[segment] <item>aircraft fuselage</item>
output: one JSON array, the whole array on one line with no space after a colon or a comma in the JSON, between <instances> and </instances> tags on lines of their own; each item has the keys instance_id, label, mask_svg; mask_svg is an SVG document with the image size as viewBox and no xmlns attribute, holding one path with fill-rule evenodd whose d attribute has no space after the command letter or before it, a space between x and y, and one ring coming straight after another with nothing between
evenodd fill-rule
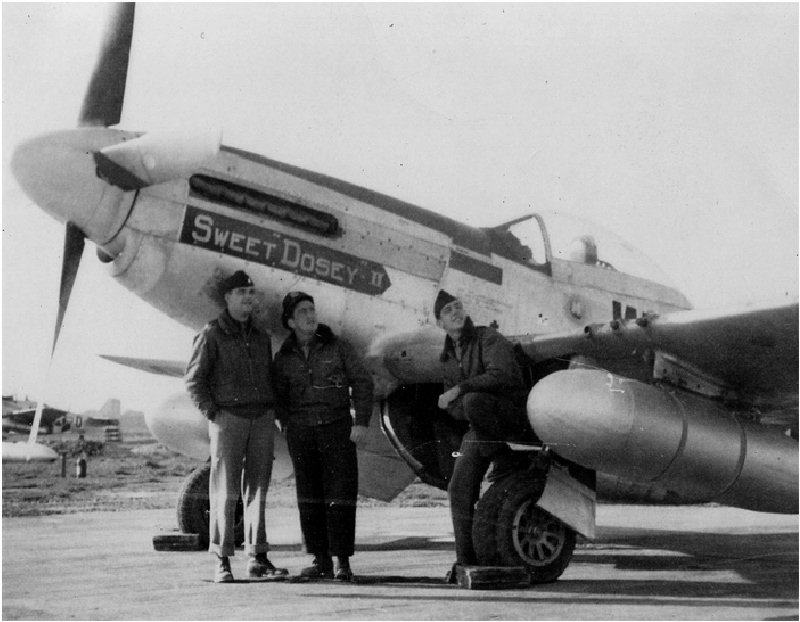
<instances>
[{"instance_id":1,"label":"aircraft fuselage","mask_svg":"<svg viewBox=\"0 0 800 622\"><path fill-rule=\"evenodd\" d=\"M550 254L538 262L524 260L524 246L502 231L468 227L422 208L334 179L224 146L213 166L191 177L139 189L121 232L106 246L120 250L109 266L113 276L147 302L195 330L217 315L222 305L215 288L221 278L240 268L250 273L260 292L257 320L277 338L286 334L279 321L281 299L290 290L303 290L316 297L319 317L367 354L373 345L396 334L429 330L444 338L434 326L432 306L440 287L462 297L475 323L496 325L502 333L512 335L570 330L590 322L609 321L615 308L661 313L689 306L684 297L670 287L602 267L562 260Z\"/></svg>"}]
</instances>

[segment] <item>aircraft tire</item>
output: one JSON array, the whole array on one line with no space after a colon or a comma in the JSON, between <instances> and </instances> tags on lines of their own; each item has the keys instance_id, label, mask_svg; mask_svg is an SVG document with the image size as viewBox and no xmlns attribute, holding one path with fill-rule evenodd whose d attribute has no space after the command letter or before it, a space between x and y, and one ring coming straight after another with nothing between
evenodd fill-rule
<instances>
[{"instance_id":1,"label":"aircraft tire","mask_svg":"<svg viewBox=\"0 0 800 622\"><path fill-rule=\"evenodd\" d=\"M575 546L576 536L574 530L536 505L543 489L535 485L535 481L525 474L516 474L499 483L504 484L505 489L497 511L495 541L497 558L502 566L525 566L531 578L531 583L548 583L557 580L571 561Z\"/></svg>"},{"instance_id":2,"label":"aircraft tire","mask_svg":"<svg viewBox=\"0 0 800 622\"><path fill-rule=\"evenodd\" d=\"M209 547L209 514L210 510L209 491L210 464L206 463L205 465L195 468L184 482L179 494L177 506L177 521L179 530L185 533L194 533L199 535L199 542L201 550ZM235 542L237 546L243 543L244 539L243 506L240 498L236 507L234 534Z\"/></svg>"},{"instance_id":3,"label":"aircraft tire","mask_svg":"<svg viewBox=\"0 0 800 622\"><path fill-rule=\"evenodd\" d=\"M531 496L538 499L544 487L544 479L530 472L519 472L510 474L493 483L480 498L477 504L473 522L473 544L479 564L483 566L502 566L509 565L518 566L518 563L506 564L500 558L497 547L497 539L502 536L498 528L498 521L500 512L513 484L524 481L531 492Z\"/></svg>"},{"instance_id":4,"label":"aircraft tire","mask_svg":"<svg viewBox=\"0 0 800 622\"><path fill-rule=\"evenodd\" d=\"M496 566L501 565L497 551L496 542L497 520L502 502L507 492L507 487L503 484L508 480L504 479L493 484L489 488L478 501L474 515L472 532L473 544L479 564L483 566Z\"/></svg>"}]
</instances>

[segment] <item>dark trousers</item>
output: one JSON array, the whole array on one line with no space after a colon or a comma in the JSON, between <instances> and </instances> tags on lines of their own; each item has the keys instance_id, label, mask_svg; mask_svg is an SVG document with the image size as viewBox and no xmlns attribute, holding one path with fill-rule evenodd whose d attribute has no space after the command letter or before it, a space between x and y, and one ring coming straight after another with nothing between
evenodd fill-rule
<instances>
[{"instance_id":1,"label":"dark trousers","mask_svg":"<svg viewBox=\"0 0 800 622\"><path fill-rule=\"evenodd\" d=\"M294 468L301 528L308 552L316 556L351 556L354 552L356 505L358 486L358 470L355 444L350 439L351 419L345 418L328 424L307 426L289 423L287 431L287 441Z\"/></svg>"},{"instance_id":2,"label":"dark trousers","mask_svg":"<svg viewBox=\"0 0 800 622\"><path fill-rule=\"evenodd\" d=\"M480 486L493 458L507 449L505 441L522 439L530 432L524 405L500 396L484 393L466 393L456 407L471 425L464 436L448 487L448 493L454 530L457 564L474 565L478 562L473 545L472 530L475 507L480 495Z\"/></svg>"}]
</instances>

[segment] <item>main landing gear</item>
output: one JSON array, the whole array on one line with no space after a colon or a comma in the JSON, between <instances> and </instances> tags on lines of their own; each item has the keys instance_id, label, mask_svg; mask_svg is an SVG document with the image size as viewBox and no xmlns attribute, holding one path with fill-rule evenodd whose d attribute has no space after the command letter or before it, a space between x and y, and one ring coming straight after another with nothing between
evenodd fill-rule
<instances>
[{"instance_id":1,"label":"main landing gear","mask_svg":"<svg viewBox=\"0 0 800 622\"><path fill-rule=\"evenodd\" d=\"M209 496L209 486L210 464L208 463L193 470L184 483L179 494L177 509L177 521L180 532L200 534L200 549L208 549L209 539L209 513L210 509ZM243 504L240 498L236 505L234 533L236 546L244 542Z\"/></svg>"},{"instance_id":2,"label":"main landing gear","mask_svg":"<svg viewBox=\"0 0 800 622\"><path fill-rule=\"evenodd\" d=\"M473 540L480 565L488 566L523 566L527 569L532 583L546 583L555 581L563 572L572 558L577 535L574 530L536 505L544 490L546 475L540 472L523 471L511 474L491 486L477 503L473 526Z\"/></svg>"}]
</instances>

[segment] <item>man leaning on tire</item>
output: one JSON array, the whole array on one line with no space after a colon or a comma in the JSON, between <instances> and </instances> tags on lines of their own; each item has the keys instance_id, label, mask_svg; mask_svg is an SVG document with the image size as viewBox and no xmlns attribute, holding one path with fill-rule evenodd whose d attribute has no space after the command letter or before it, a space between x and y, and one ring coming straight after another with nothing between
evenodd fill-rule
<instances>
[{"instance_id":1,"label":"man leaning on tire","mask_svg":"<svg viewBox=\"0 0 800 622\"><path fill-rule=\"evenodd\" d=\"M507 448L506 441L529 439L533 435L526 417L525 403L527 392L521 370L516 360L512 344L493 328L486 326L474 326L460 299L441 289L435 302L434 311L437 323L447 334L440 358L444 390L438 401L439 408L446 410L453 419L468 422L469 428L463 437L448 488L448 493L455 537L456 561L447 577L447 581L455 583L458 566L475 566L478 562L472 539L473 518L482 480L492 462L496 473L515 468L513 453Z\"/></svg>"}]
</instances>

